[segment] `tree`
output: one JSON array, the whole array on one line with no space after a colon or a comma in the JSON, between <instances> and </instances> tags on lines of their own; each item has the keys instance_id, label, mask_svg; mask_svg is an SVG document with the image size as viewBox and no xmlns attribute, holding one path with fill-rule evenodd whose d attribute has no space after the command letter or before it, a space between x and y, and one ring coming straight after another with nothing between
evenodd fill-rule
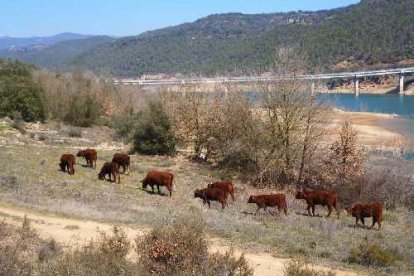
<instances>
[{"instance_id":1,"label":"tree","mask_svg":"<svg viewBox=\"0 0 414 276\"><path fill-rule=\"evenodd\" d=\"M26 121L43 121L45 118L44 92L40 85L34 81L31 74L34 69L34 67L18 62L11 63L0 60L0 116L11 116L17 112L21 114L22 118Z\"/></svg>"},{"instance_id":2,"label":"tree","mask_svg":"<svg viewBox=\"0 0 414 276\"><path fill-rule=\"evenodd\" d=\"M295 77L300 74L305 67L304 58L294 49L280 49L275 58L275 63L277 66L274 72L281 80L276 83L267 83L260 88L264 93L264 121L265 137L267 148L261 162L261 166L259 177L260 181L301 182L305 171L312 160L313 155L320 145L323 131L320 125L325 110L322 105L307 89L307 83L303 83Z\"/></svg>"},{"instance_id":3,"label":"tree","mask_svg":"<svg viewBox=\"0 0 414 276\"><path fill-rule=\"evenodd\" d=\"M176 147L176 143L169 116L166 112L164 106L159 102L150 102L147 109L140 117L134 137L134 144L133 151L144 154L153 155L170 155L175 153Z\"/></svg>"},{"instance_id":4,"label":"tree","mask_svg":"<svg viewBox=\"0 0 414 276\"><path fill-rule=\"evenodd\" d=\"M330 148L330 157L327 162L328 164L330 180L332 183L339 182L343 185L346 181L361 175L363 172L363 166L364 156L363 149L358 144L358 134L349 121L345 121L342 125L339 131L339 139L332 144Z\"/></svg>"}]
</instances>

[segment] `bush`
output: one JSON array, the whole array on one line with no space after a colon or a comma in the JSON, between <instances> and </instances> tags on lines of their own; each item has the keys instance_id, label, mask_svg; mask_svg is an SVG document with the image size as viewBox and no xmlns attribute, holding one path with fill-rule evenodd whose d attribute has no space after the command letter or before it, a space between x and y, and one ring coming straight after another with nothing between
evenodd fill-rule
<instances>
[{"instance_id":1,"label":"bush","mask_svg":"<svg viewBox=\"0 0 414 276\"><path fill-rule=\"evenodd\" d=\"M24 134L26 133L25 126L25 122L23 118L23 117L20 112L16 111L14 111L13 113L12 111L11 117L13 120L13 122L11 126L15 129L19 131Z\"/></svg>"},{"instance_id":2,"label":"bush","mask_svg":"<svg viewBox=\"0 0 414 276\"><path fill-rule=\"evenodd\" d=\"M98 120L100 116L100 106L98 102L94 100L92 95L88 93L89 94L83 95L73 95L70 100L67 112L63 118L64 122L77 126L88 127L98 123Z\"/></svg>"},{"instance_id":3,"label":"bush","mask_svg":"<svg viewBox=\"0 0 414 276\"><path fill-rule=\"evenodd\" d=\"M0 60L0 117L10 116L15 112L19 112L23 120L28 121L43 121L45 118L44 93L42 89L33 79L31 74L34 68L28 65L18 62L11 63Z\"/></svg>"},{"instance_id":4,"label":"bush","mask_svg":"<svg viewBox=\"0 0 414 276\"><path fill-rule=\"evenodd\" d=\"M131 108L127 108L123 113L119 115L112 118L110 126L115 129L116 133L119 138L124 138L128 140L128 141L132 139L134 135L134 131L137 129L137 125L140 119L141 113L135 113L133 109Z\"/></svg>"},{"instance_id":5,"label":"bush","mask_svg":"<svg viewBox=\"0 0 414 276\"><path fill-rule=\"evenodd\" d=\"M337 275L334 272L330 271L326 272L317 270L310 267L309 268L309 264L303 261L299 260L293 260L289 262L289 263L285 265L285 269L284 274L286 276L333 276Z\"/></svg>"},{"instance_id":6,"label":"bush","mask_svg":"<svg viewBox=\"0 0 414 276\"><path fill-rule=\"evenodd\" d=\"M359 245L351 250L348 259L349 262L353 263L357 263L366 266L383 267L393 265L399 258L395 253L382 247L375 243L371 242L364 242Z\"/></svg>"},{"instance_id":7,"label":"bush","mask_svg":"<svg viewBox=\"0 0 414 276\"><path fill-rule=\"evenodd\" d=\"M356 201L361 201L365 202L376 201L383 203L388 210L394 210L399 207L406 207L410 209L413 209L412 199L414 196L414 186L411 177L405 176L403 172L392 170L377 170L366 171L364 174L346 182L344 185L338 187L337 191L341 196L342 203L346 205L354 203Z\"/></svg>"},{"instance_id":8,"label":"bush","mask_svg":"<svg viewBox=\"0 0 414 276\"><path fill-rule=\"evenodd\" d=\"M192 220L183 220L175 223L169 227L165 227L153 230L151 233L142 238L137 240L137 253L140 257L138 264L140 275L238 275L243 276L252 275L253 271L248 265L244 257L235 258L232 252L228 252L224 255L218 254L209 254L202 221Z\"/></svg>"},{"instance_id":9,"label":"bush","mask_svg":"<svg viewBox=\"0 0 414 276\"><path fill-rule=\"evenodd\" d=\"M107 235L102 232L100 239L96 241L92 241L86 246L77 249L71 252L64 253L59 257L50 262L43 264L40 268L40 275L106 275L110 276L115 275L134 275L133 270L133 266L125 259L130 249L130 244L124 232L114 228L113 235Z\"/></svg>"},{"instance_id":10,"label":"bush","mask_svg":"<svg viewBox=\"0 0 414 276\"><path fill-rule=\"evenodd\" d=\"M252 270L243 256L235 259L232 250L223 254L209 254L202 221L178 221L171 227L166 227L155 229L145 237L137 239L137 263L127 259L127 255L131 248L130 243L123 231L114 227L113 234L109 235L102 233L99 239L91 241L87 244L74 249L62 250L59 244L52 240L47 242L39 238L35 232L31 229L29 220L25 217L22 228L16 228L0 222L0 275L80 275L106 276L119 275L223 275L246 276L252 275Z\"/></svg>"},{"instance_id":11,"label":"bush","mask_svg":"<svg viewBox=\"0 0 414 276\"><path fill-rule=\"evenodd\" d=\"M165 110L163 105L159 102L151 102L146 110L142 115L137 125L137 129L134 136L134 146L133 151L144 154L153 155L170 155L175 153L175 146L176 144L171 124L170 119Z\"/></svg>"}]
</instances>

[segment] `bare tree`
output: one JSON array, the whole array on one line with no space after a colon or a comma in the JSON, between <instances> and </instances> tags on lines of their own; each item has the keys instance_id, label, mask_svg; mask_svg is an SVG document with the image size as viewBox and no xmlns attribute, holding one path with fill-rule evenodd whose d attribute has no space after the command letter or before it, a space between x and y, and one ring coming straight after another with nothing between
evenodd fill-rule
<instances>
[{"instance_id":1,"label":"bare tree","mask_svg":"<svg viewBox=\"0 0 414 276\"><path fill-rule=\"evenodd\" d=\"M358 145L358 134L349 121L345 121L340 128L338 135L338 140L333 143L330 148L330 153L329 160L327 160L329 177L332 183L337 182L344 184L346 180L360 176L363 172L364 151L362 147Z\"/></svg>"}]
</instances>

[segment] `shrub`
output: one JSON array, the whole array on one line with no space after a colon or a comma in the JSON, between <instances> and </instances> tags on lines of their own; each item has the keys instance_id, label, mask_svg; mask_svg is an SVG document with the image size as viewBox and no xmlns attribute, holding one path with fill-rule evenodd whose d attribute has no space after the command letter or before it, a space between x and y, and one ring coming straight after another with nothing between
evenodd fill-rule
<instances>
[{"instance_id":1,"label":"shrub","mask_svg":"<svg viewBox=\"0 0 414 276\"><path fill-rule=\"evenodd\" d=\"M19 112L23 120L28 121L43 121L45 118L44 93L42 89L33 79L31 74L34 68L31 66L18 62L11 63L0 60L0 117L10 116L15 112ZM7 66L2 66L4 64Z\"/></svg>"},{"instance_id":2,"label":"shrub","mask_svg":"<svg viewBox=\"0 0 414 276\"><path fill-rule=\"evenodd\" d=\"M175 147L176 143L172 129L170 119L165 110L163 105L159 102L150 102L148 108L142 115L137 125L137 128L134 137L134 151L139 153L151 155L170 155L175 153Z\"/></svg>"},{"instance_id":3,"label":"shrub","mask_svg":"<svg viewBox=\"0 0 414 276\"><path fill-rule=\"evenodd\" d=\"M133 266L126 260L126 256L130 248L130 244L124 232L114 227L113 235L107 235L102 232L100 239L96 241L92 241L86 246L77 249L73 251L62 254L59 258L55 258L54 260L44 264L40 268L40 275L112 275L133 275Z\"/></svg>"},{"instance_id":4,"label":"shrub","mask_svg":"<svg viewBox=\"0 0 414 276\"><path fill-rule=\"evenodd\" d=\"M387 266L393 265L399 258L395 253L382 247L375 243L371 242L363 242L356 247L351 250L348 259L349 262L353 263L357 263L366 266L382 267Z\"/></svg>"},{"instance_id":5,"label":"shrub","mask_svg":"<svg viewBox=\"0 0 414 276\"><path fill-rule=\"evenodd\" d=\"M20 112L16 111L14 111L13 113L12 111L11 117L13 120L13 122L11 126L15 129L19 131L23 134L27 133L26 132L25 127L25 122L23 118L23 117Z\"/></svg>"},{"instance_id":6,"label":"shrub","mask_svg":"<svg viewBox=\"0 0 414 276\"><path fill-rule=\"evenodd\" d=\"M140 119L141 113L135 113L133 109L131 107L126 109L124 109L126 110L119 115L112 118L110 126L115 129L117 136L121 138L125 138L128 140L132 139L133 137L134 132L137 128L137 123Z\"/></svg>"},{"instance_id":7,"label":"shrub","mask_svg":"<svg viewBox=\"0 0 414 276\"><path fill-rule=\"evenodd\" d=\"M147 235L137 240L137 253L140 257L138 265L141 275L238 275L243 276L252 275L252 270L248 265L244 257L235 258L232 252L228 252L224 255L218 254L209 254L202 221L193 219L191 220L182 220L175 222L172 226L155 229Z\"/></svg>"},{"instance_id":8,"label":"shrub","mask_svg":"<svg viewBox=\"0 0 414 276\"><path fill-rule=\"evenodd\" d=\"M400 171L390 170L381 170L376 169L366 172L362 175L346 182L345 185L339 186L337 190L341 196L342 203L346 205L354 203L356 201L362 201L366 202L373 201L377 201L383 203L388 210L393 210L399 207L403 207L412 208L411 200L414 196L414 187L411 177L404 175L404 173Z\"/></svg>"},{"instance_id":9,"label":"shrub","mask_svg":"<svg viewBox=\"0 0 414 276\"><path fill-rule=\"evenodd\" d=\"M100 106L98 102L94 100L92 95L89 92L85 95L73 95L69 102L68 110L63 119L65 123L71 124L77 126L88 127L92 125L97 124L100 114Z\"/></svg>"},{"instance_id":10,"label":"shrub","mask_svg":"<svg viewBox=\"0 0 414 276\"><path fill-rule=\"evenodd\" d=\"M284 276L333 276L337 275L333 272L331 271L324 272L326 271L320 271L309 267L309 264L303 261L299 260L293 260L286 264L285 267Z\"/></svg>"}]
</instances>

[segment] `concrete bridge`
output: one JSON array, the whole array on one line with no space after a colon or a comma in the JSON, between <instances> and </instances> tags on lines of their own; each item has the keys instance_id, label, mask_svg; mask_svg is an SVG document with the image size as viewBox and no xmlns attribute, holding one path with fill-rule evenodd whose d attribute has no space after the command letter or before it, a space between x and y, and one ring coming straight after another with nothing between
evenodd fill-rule
<instances>
[{"instance_id":1,"label":"concrete bridge","mask_svg":"<svg viewBox=\"0 0 414 276\"><path fill-rule=\"evenodd\" d=\"M395 75L399 76L399 94L404 94L404 77L410 74L414 74L414 67L407 68L400 68L379 70L336 73L308 75L302 75L295 78L284 78L289 79L307 80L311 82L311 92L315 93L315 82L319 80L349 79L353 80L355 94L358 95L360 91L360 79L368 77ZM193 84L203 84L226 83L233 83L266 82L281 81L282 79L278 77L217 77L213 78L195 78L187 79L157 80L122 79L115 79L114 84L128 84L144 86L157 86L170 85Z\"/></svg>"}]
</instances>

